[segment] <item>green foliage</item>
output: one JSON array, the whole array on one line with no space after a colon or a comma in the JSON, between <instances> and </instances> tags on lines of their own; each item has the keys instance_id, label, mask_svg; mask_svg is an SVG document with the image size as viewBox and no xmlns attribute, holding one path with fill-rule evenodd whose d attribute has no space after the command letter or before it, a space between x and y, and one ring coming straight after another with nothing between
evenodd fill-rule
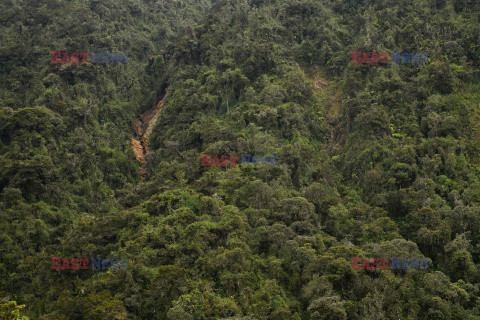
<instances>
[{"instance_id":1,"label":"green foliage","mask_svg":"<svg viewBox=\"0 0 480 320\"><path fill-rule=\"evenodd\" d=\"M27 315L40 319L171 319L289 320L310 319L479 319L480 207L480 72L479 3L471 0L407 1L300 0L142 1L4 1L0 7L0 293L28 305ZM157 104L165 97L145 151L146 175L141 179L131 144L136 119ZM76 52L129 52L128 64L51 64L49 51ZM370 52L428 52L428 64L350 64L350 51ZM127 270L51 270L51 256L67 258L129 258ZM224 155L279 156L279 166L202 167L200 154ZM428 270L352 269L352 257L388 259L394 257L428 259ZM1 305L0 319L20 319L20 307L14 301Z\"/></svg>"},{"instance_id":2,"label":"green foliage","mask_svg":"<svg viewBox=\"0 0 480 320\"><path fill-rule=\"evenodd\" d=\"M26 307L24 306L26 305L17 305L16 301L9 301L8 303L0 305L0 319L5 320L26 320L31 319L25 316L20 317L20 310Z\"/></svg>"}]
</instances>

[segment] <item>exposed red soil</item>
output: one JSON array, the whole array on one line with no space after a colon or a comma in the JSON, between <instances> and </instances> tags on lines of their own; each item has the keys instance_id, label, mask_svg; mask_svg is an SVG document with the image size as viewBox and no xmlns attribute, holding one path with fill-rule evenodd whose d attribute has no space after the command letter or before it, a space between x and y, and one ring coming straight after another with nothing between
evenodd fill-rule
<instances>
[{"instance_id":1,"label":"exposed red soil","mask_svg":"<svg viewBox=\"0 0 480 320\"><path fill-rule=\"evenodd\" d=\"M162 108L165 100L168 95L168 92L159 103L153 108L149 110L140 116L140 119L136 119L134 126L135 132L135 136L131 140L131 146L135 154L136 158L140 165L140 175L142 179L146 177L145 163L146 165L145 154L149 151L148 144L148 139L153 130Z\"/></svg>"}]
</instances>

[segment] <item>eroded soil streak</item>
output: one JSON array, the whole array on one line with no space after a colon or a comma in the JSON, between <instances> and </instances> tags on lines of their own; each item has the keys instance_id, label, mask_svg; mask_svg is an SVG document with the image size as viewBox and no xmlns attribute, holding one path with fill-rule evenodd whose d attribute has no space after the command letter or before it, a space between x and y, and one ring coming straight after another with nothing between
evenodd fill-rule
<instances>
[{"instance_id":1,"label":"eroded soil streak","mask_svg":"<svg viewBox=\"0 0 480 320\"><path fill-rule=\"evenodd\" d=\"M145 157L146 153L149 151L148 144L148 138L152 132L161 110L163 106L168 93L167 93L159 103L153 108L149 110L140 116L140 119L136 119L134 127L135 131L135 136L131 140L131 146L135 154L137 160L141 165L139 169L141 178L145 178L146 174L145 166L146 162Z\"/></svg>"}]
</instances>

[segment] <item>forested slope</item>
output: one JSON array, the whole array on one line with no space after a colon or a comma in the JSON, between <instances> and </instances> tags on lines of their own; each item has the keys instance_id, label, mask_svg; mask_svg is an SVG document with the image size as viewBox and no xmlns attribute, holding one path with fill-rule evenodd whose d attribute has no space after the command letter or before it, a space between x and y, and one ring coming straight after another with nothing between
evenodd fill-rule
<instances>
[{"instance_id":1,"label":"forested slope","mask_svg":"<svg viewBox=\"0 0 480 320\"><path fill-rule=\"evenodd\" d=\"M7 1L0 4L0 79L0 296L26 305L24 313L35 319L281 319L480 319L480 215L480 70L480 3L468 0L405 1L231 0L208 2L190 1L121 1ZM143 181L130 144L137 117L154 106L168 92L150 139ZM52 50L130 52L127 65L50 64ZM128 258L127 270L51 270L51 257L86 258L95 257ZM350 64L351 52L428 52L427 64ZM428 258L428 270L353 270L351 258ZM279 166L202 167L200 155L278 155Z\"/></svg>"}]
</instances>

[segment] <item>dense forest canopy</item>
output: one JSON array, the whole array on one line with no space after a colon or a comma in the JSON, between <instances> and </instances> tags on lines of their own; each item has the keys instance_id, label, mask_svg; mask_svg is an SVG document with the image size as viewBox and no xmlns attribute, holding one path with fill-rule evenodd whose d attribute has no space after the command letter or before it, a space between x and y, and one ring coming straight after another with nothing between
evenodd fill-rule
<instances>
[{"instance_id":1,"label":"dense forest canopy","mask_svg":"<svg viewBox=\"0 0 480 320\"><path fill-rule=\"evenodd\" d=\"M480 320L480 2L476 0L106 0L1 0L0 5L0 319L65 320L69 319L248 320L445 319ZM52 50L68 53L91 52L128 53L127 63L52 63ZM202 155L278 157L278 165L202 166ZM426 262L429 268L353 268L352 259L418 259ZM52 268L53 262L68 266L97 257L125 261L121 268ZM392 63L392 52L428 53L427 63ZM389 63L351 63L354 52L390 54Z\"/></svg>"}]
</instances>

